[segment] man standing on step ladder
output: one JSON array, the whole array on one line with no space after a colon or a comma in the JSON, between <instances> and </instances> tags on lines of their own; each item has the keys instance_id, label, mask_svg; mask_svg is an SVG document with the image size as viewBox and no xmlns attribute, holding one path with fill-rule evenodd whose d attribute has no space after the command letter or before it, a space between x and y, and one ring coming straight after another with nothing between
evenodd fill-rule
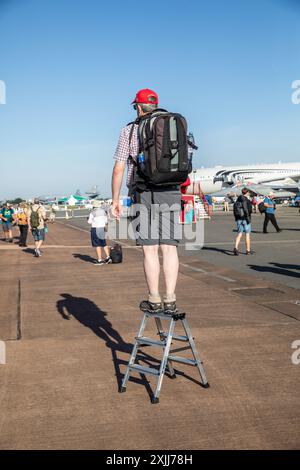
<instances>
[{"instance_id":1,"label":"man standing on step ladder","mask_svg":"<svg viewBox=\"0 0 300 470\"><path fill-rule=\"evenodd\" d=\"M149 311L154 313L163 312L167 314L176 313L176 297L175 293L179 266L177 248L181 235L181 228L179 224L179 217L181 205L180 185L185 181L192 168L187 146L195 144L188 142L186 121L180 114L168 112L158 107L158 95L150 89L143 89L138 91L132 104L137 113L137 119L122 129L114 157L115 161L112 177L112 212L118 220L121 214L120 191L126 165L128 166L127 183L130 197L138 209L136 214L139 224L136 236L136 244L143 247L143 259L145 276L148 288L148 299L141 302L140 307L141 311ZM162 300L159 290L159 277L160 273L159 248L161 249L163 260L162 266L165 280L166 292Z\"/></svg>"}]
</instances>

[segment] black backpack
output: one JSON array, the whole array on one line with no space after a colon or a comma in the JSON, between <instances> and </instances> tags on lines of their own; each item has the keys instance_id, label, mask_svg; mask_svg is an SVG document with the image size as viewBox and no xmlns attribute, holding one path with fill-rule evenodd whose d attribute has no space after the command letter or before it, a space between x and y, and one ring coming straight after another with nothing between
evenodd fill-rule
<instances>
[{"instance_id":1,"label":"black backpack","mask_svg":"<svg viewBox=\"0 0 300 470\"><path fill-rule=\"evenodd\" d=\"M243 202L239 200L238 200L234 203L233 208L233 213L236 220L244 219L247 214L245 212L245 208Z\"/></svg>"},{"instance_id":2,"label":"black backpack","mask_svg":"<svg viewBox=\"0 0 300 470\"><path fill-rule=\"evenodd\" d=\"M266 212L266 205L265 207L264 202L260 202L258 205L259 212L262 214Z\"/></svg>"},{"instance_id":3,"label":"black backpack","mask_svg":"<svg viewBox=\"0 0 300 470\"><path fill-rule=\"evenodd\" d=\"M185 181L192 170L192 165L189 158L188 145L195 149L198 149L193 143L188 141L187 132L187 124L185 118L179 114L175 113L170 113L165 110L159 109L138 119L132 126L129 141L131 141L134 128L134 124L138 124L139 154L137 161L132 159L136 167L134 172L133 181L133 185L138 189L145 189L151 187L159 187L179 185Z\"/></svg>"},{"instance_id":4,"label":"black backpack","mask_svg":"<svg viewBox=\"0 0 300 470\"><path fill-rule=\"evenodd\" d=\"M110 248L110 255L113 264L121 263L122 261L123 256L122 255L122 249L121 245L117 244L114 245L114 246Z\"/></svg>"}]
</instances>

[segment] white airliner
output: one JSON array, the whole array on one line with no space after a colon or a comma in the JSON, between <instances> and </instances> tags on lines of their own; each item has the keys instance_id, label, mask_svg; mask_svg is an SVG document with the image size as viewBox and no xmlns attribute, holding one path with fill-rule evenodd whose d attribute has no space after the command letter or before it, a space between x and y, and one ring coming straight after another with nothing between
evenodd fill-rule
<instances>
[{"instance_id":1,"label":"white airliner","mask_svg":"<svg viewBox=\"0 0 300 470\"><path fill-rule=\"evenodd\" d=\"M201 190L205 194L212 194L227 188L230 190L231 187L241 184L259 184L268 186L271 189L284 189L293 192L298 192L300 185L300 163L276 163L274 164L262 164L243 166L217 166L213 168L205 168L195 169L189 176L192 183L200 183Z\"/></svg>"}]
</instances>

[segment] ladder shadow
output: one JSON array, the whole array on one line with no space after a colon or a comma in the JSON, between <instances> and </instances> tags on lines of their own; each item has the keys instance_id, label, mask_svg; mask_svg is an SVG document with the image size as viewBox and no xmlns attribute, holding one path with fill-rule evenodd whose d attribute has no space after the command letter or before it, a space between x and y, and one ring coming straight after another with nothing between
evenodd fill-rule
<instances>
[{"instance_id":1,"label":"ladder shadow","mask_svg":"<svg viewBox=\"0 0 300 470\"><path fill-rule=\"evenodd\" d=\"M75 297L68 293L63 293L59 295L63 298L57 301L56 306L58 312L65 321L74 318L85 327L89 328L94 334L105 342L107 347L111 350L112 358L115 370L115 374L117 382L118 390L120 390L124 374L121 373L120 366L129 364L127 360L122 359L118 357L118 353L126 353L128 356L128 361L134 345L126 342L115 328L114 329L111 323L107 318L107 313L99 308L94 302L87 298L81 297ZM145 387L150 398L154 395L149 382L143 373L141 379L134 377L130 377L131 381L135 382ZM160 361L143 351L139 351L136 359L150 363L159 363Z\"/></svg>"},{"instance_id":2,"label":"ladder shadow","mask_svg":"<svg viewBox=\"0 0 300 470\"><path fill-rule=\"evenodd\" d=\"M174 367L174 363L172 361L172 365L174 370L175 375L178 376L182 377L204 388L206 388L205 387L201 381L202 380L198 380L184 372ZM149 357L139 357L139 353L138 355L137 353L136 362L138 365L140 360L151 368L154 368L155 365L159 365L160 361L155 358L152 357L147 355ZM166 369L164 376L169 378L170 379L174 379L168 370ZM129 379L130 381L134 381L134 377L130 376ZM153 396L153 392L150 387L151 394L150 397ZM174 350L170 350L170 354L174 352ZM146 379L147 380L146 376L144 376Z\"/></svg>"}]
</instances>

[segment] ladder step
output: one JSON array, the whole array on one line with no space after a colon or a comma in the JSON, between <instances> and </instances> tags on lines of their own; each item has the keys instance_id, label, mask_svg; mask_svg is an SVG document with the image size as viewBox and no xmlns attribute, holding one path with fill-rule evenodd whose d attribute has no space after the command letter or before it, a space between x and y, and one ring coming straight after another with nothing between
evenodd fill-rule
<instances>
[{"instance_id":1,"label":"ladder step","mask_svg":"<svg viewBox=\"0 0 300 470\"><path fill-rule=\"evenodd\" d=\"M149 374L158 376L159 374L159 370L153 369L155 368L150 368L146 367L136 364L132 365L128 365L128 368L131 370L146 374Z\"/></svg>"},{"instance_id":2,"label":"ladder step","mask_svg":"<svg viewBox=\"0 0 300 470\"><path fill-rule=\"evenodd\" d=\"M183 358L183 357L169 355L168 358L171 361L177 362L193 366L197 366L198 365L196 361L192 359Z\"/></svg>"},{"instance_id":3,"label":"ladder step","mask_svg":"<svg viewBox=\"0 0 300 470\"><path fill-rule=\"evenodd\" d=\"M172 335L172 341L173 339L176 340L186 342L190 341L189 340L187 336L179 335ZM168 335L165 333L163 333L163 335L166 339Z\"/></svg>"},{"instance_id":4,"label":"ladder step","mask_svg":"<svg viewBox=\"0 0 300 470\"><path fill-rule=\"evenodd\" d=\"M152 345L155 346L164 347L166 346L166 342L165 341L155 340L150 338L144 337L136 337L136 342L137 340L138 344Z\"/></svg>"},{"instance_id":5,"label":"ladder step","mask_svg":"<svg viewBox=\"0 0 300 470\"><path fill-rule=\"evenodd\" d=\"M149 311L145 311L143 312L147 317L151 318L155 318L168 319L172 318L171 316L167 315L163 312L155 313Z\"/></svg>"}]
</instances>

